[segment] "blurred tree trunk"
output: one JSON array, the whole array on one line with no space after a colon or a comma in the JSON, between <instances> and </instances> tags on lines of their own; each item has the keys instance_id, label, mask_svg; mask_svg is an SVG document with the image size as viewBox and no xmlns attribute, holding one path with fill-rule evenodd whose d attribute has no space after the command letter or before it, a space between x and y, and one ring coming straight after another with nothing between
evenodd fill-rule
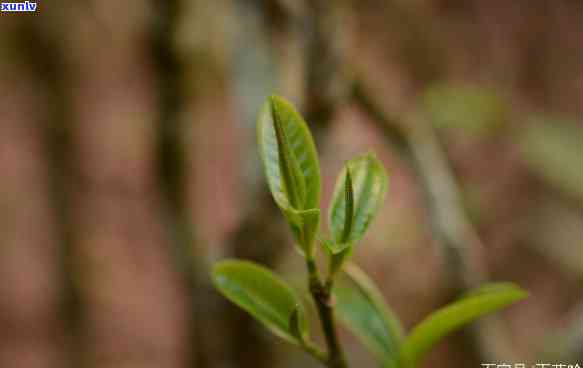
<instances>
[{"instance_id":1,"label":"blurred tree trunk","mask_svg":"<svg viewBox=\"0 0 583 368\"><path fill-rule=\"evenodd\" d=\"M202 328L208 315L203 313L201 306L207 303L208 291L210 287L206 255L195 243L196 236L190 198L196 190L196 186L191 185L194 181L194 172L201 172L193 167L194 160L192 147L188 147L189 131L186 119L189 101L187 92L188 80L182 58L182 52L177 45L179 28L181 24L180 14L185 11L183 2L176 0L170 1L154 1L151 34L151 49L155 67L156 88L159 110L156 131L156 168L157 182L162 198L162 213L167 237L170 241L169 254L173 255L175 266L181 273L187 297L186 338L188 349L187 366L200 368L211 367L213 358L209 353L209 344L206 331ZM220 329L213 332L220 334Z\"/></svg>"},{"instance_id":2,"label":"blurred tree trunk","mask_svg":"<svg viewBox=\"0 0 583 368\"><path fill-rule=\"evenodd\" d=\"M89 8L74 8L77 12L68 16L67 33L63 35L70 61L70 68L66 72L70 77L70 88L73 92L72 103L75 149L68 154L75 157L79 180L74 191L73 215L77 235L76 255L81 262L78 275L83 285L84 313L90 364L101 367L180 367L184 365L186 344L184 326L183 290L168 253L168 242L161 224L160 196L156 182L155 157L155 116L157 112L152 67L148 62L149 46L146 42L148 7L144 4L135 7L133 12L110 12L112 2L95 2Z\"/></svg>"},{"instance_id":3,"label":"blurred tree trunk","mask_svg":"<svg viewBox=\"0 0 583 368\"><path fill-rule=\"evenodd\" d=\"M34 169L35 177L30 177L18 187L21 193L27 193L28 200L22 202L32 204L36 209L27 215L26 224L36 223L42 228L35 230L21 229L20 240L29 239L33 233L40 237L33 242L42 248L20 260L2 257L21 270L26 271L25 277L18 282L9 284L17 286L23 293L15 299L21 312L44 311L44 315L30 315L25 326L12 326L11 331L27 331L26 335L32 340L27 343L31 348L30 352L5 344L5 348L18 356L9 366L53 366L58 356L60 365L85 366L87 362L85 358L86 347L82 331L82 306L74 258L75 228L72 219L71 201L74 183L70 111L70 97L67 91L67 78L64 72L66 61L63 48L59 41L60 19L44 15L33 20L29 19L13 20L19 25L17 43L10 50L16 57L5 71L16 72L10 78L20 77L25 83L20 82L15 84L22 87L15 97L29 99L26 103L13 103L30 108L7 120L6 128L21 126L16 130L8 130L5 136L11 142L6 146L11 154L5 156L15 164L26 163L28 169ZM39 344L58 344L62 348L49 357L38 357L35 350ZM15 146L30 152L33 156L19 157ZM19 247L21 251L8 253L18 255L30 248L25 242ZM31 135L23 141L11 133L19 132ZM30 291L36 295L33 301L22 300ZM42 289L37 290L25 287L31 282ZM26 86L34 84L35 88L27 91ZM19 342L20 337L5 340ZM28 195L41 192L42 197ZM22 305L28 305L33 309L22 309ZM48 324L50 333L42 331ZM14 321L19 321L19 317L14 318L6 316ZM30 109L31 104L39 108L34 110ZM15 276L8 273L7 278ZM31 266L22 268L22 264ZM17 179L20 173L15 173Z\"/></svg>"},{"instance_id":4,"label":"blurred tree trunk","mask_svg":"<svg viewBox=\"0 0 583 368\"><path fill-rule=\"evenodd\" d=\"M244 139L246 143L243 148L244 157L254 157L255 138L255 116L258 110L249 106L255 105L260 106L264 97L271 93L278 80L278 76L273 58L271 44L269 43L266 7L263 1L254 1L234 3L234 10L236 25L238 30L233 52L240 62L233 64L234 98L240 108L238 121L242 122ZM282 245L288 243L284 225L268 192L262 185L263 181L259 178L255 178L249 186L244 186L241 194L245 197L240 222L232 229L224 240L224 255L228 257L248 259L269 267L275 267L282 252ZM229 352L228 360L223 363L262 368L274 367L276 360L272 339L253 318L215 293L215 307L224 318L228 327L225 331L224 340L220 342L220 350ZM248 164L240 160L241 165ZM259 171L252 174L258 175Z\"/></svg>"},{"instance_id":5,"label":"blurred tree trunk","mask_svg":"<svg viewBox=\"0 0 583 368\"><path fill-rule=\"evenodd\" d=\"M53 221L50 201L51 161L46 159L44 125L51 122L52 110L48 96L51 91L37 88L38 81L37 66L23 43L38 39L33 36L35 26L23 19L8 19L3 17L3 29L0 38L3 45L0 58L0 78L3 82L0 87L2 118L0 122L0 170L2 177L0 200L0 312L0 366L29 368L36 367L57 368L63 365L62 329L56 317L59 303L59 276L54 256L58 251L58 229Z\"/></svg>"}]
</instances>

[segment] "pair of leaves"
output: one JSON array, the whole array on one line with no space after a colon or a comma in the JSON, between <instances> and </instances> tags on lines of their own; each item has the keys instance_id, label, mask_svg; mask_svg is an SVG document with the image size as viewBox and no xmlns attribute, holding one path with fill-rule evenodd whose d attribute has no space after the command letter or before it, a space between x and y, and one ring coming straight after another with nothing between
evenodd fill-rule
<instances>
[{"instance_id":1,"label":"pair of leaves","mask_svg":"<svg viewBox=\"0 0 583 368\"><path fill-rule=\"evenodd\" d=\"M336 300L336 313L340 320L370 349L386 368L415 367L431 348L444 337L480 317L498 310L526 297L527 293L512 283L498 283L485 285L468 294L457 301L434 312L416 326L405 337L402 327L392 311L382 298L382 294L366 274L353 265L348 265L333 292ZM213 269L213 280L218 290L231 301L249 313L278 336L292 343L302 345L308 337L308 329L304 311L298 298L287 284L266 268L247 261L226 260L218 263Z\"/></svg>"},{"instance_id":2,"label":"pair of leaves","mask_svg":"<svg viewBox=\"0 0 583 368\"><path fill-rule=\"evenodd\" d=\"M293 231L296 241L305 253L310 255L319 224L320 176L319 162L314 142L307 125L298 112L286 101L276 96L271 96L264 105L259 115L257 127L257 131L260 154L271 192L276 202L284 214Z\"/></svg>"},{"instance_id":3,"label":"pair of leaves","mask_svg":"<svg viewBox=\"0 0 583 368\"><path fill-rule=\"evenodd\" d=\"M272 95L264 105L259 116L257 130L260 153L270 189L275 200L290 224L297 242L308 255L312 253L311 247L318 229L320 214L319 208L320 190L320 171L316 148L307 125L293 106L281 98ZM334 240L327 243L333 254L339 253L361 239L382 203L388 186L388 178L383 166L373 154L367 154L355 158L347 162L337 181L329 213L329 223Z\"/></svg>"},{"instance_id":4,"label":"pair of leaves","mask_svg":"<svg viewBox=\"0 0 583 368\"><path fill-rule=\"evenodd\" d=\"M482 316L494 312L526 297L526 292L511 283L497 283L484 285L459 300L436 311L414 327L405 338L402 327L374 284L364 273L350 264L334 291L337 302L337 313L342 322L370 349L386 368L407 367L415 367L434 345L447 335Z\"/></svg>"}]
</instances>

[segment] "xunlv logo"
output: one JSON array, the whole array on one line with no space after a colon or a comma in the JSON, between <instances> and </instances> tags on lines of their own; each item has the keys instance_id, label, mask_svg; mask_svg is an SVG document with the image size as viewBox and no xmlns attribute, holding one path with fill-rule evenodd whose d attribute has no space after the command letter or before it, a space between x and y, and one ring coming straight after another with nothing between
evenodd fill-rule
<instances>
[{"instance_id":1,"label":"xunlv logo","mask_svg":"<svg viewBox=\"0 0 583 368\"><path fill-rule=\"evenodd\" d=\"M1 11L4 12L35 12L37 8L37 3L26 1L25 2L17 3L2 3L1 6Z\"/></svg>"}]
</instances>

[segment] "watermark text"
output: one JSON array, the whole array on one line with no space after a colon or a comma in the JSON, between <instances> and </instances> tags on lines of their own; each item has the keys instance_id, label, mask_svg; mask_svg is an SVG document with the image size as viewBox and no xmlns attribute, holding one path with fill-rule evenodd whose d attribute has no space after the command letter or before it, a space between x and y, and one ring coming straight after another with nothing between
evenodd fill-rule
<instances>
[{"instance_id":1,"label":"watermark text","mask_svg":"<svg viewBox=\"0 0 583 368\"><path fill-rule=\"evenodd\" d=\"M506 363L482 363L480 367L487 368L582 368L579 363L572 364L560 363L537 363L533 364L519 363L512 364Z\"/></svg>"},{"instance_id":2,"label":"watermark text","mask_svg":"<svg viewBox=\"0 0 583 368\"><path fill-rule=\"evenodd\" d=\"M24 1L26 2L4 2L0 4L0 8L1 12L35 12L37 9L37 3L28 1Z\"/></svg>"}]
</instances>

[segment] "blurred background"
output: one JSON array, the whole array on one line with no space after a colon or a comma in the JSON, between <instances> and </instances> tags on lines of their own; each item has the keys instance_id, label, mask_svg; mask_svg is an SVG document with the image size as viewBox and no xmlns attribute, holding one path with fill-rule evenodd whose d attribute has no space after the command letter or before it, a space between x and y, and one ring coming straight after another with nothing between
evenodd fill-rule
<instances>
[{"instance_id":1,"label":"blurred background","mask_svg":"<svg viewBox=\"0 0 583 368\"><path fill-rule=\"evenodd\" d=\"M529 299L446 340L426 360L424 367L479 367L481 363L583 363L583 2L576 0L165 0L39 1L36 13L0 13L0 367L30 368L53 367L317 367L305 354L271 336L264 328L224 300L211 288L208 272L214 261L228 256L250 259L275 268L302 291L304 280L303 266L261 174L255 139L255 117L265 97L275 92L295 102L315 134L320 154L326 207L336 175L345 160L358 153L373 150L391 173L390 191L381 213L355 254L355 260L370 274L408 328L467 289L486 280L516 282L532 294ZM351 335L341 332L352 367L375 367L374 361Z\"/></svg>"}]
</instances>

